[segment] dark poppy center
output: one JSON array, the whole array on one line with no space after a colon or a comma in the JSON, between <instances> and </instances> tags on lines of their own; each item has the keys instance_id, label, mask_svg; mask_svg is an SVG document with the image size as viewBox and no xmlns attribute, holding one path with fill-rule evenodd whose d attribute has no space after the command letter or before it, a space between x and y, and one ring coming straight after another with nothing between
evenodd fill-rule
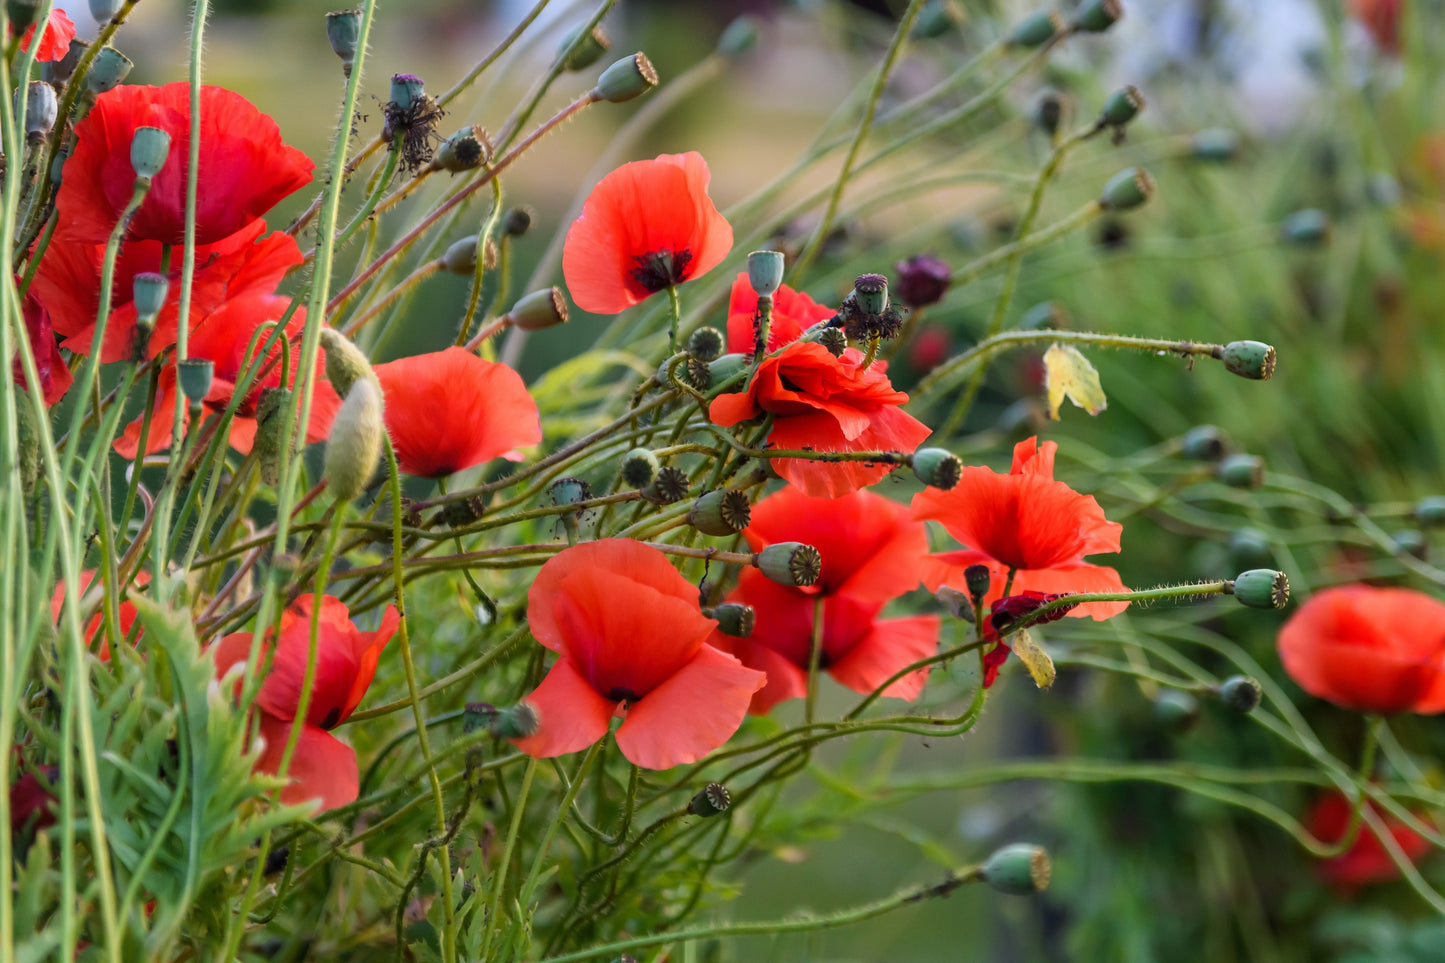
<instances>
[{"instance_id":1,"label":"dark poppy center","mask_svg":"<svg viewBox=\"0 0 1445 963\"><path fill-rule=\"evenodd\" d=\"M633 257L636 267L631 272L633 280L650 293L655 293L686 280L692 256L691 251L685 249L680 251L661 250Z\"/></svg>"},{"instance_id":2,"label":"dark poppy center","mask_svg":"<svg viewBox=\"0 0 1445 963\"><path fill-rule=\"evenodd\" d=\"M338 706L332 708L323 719L319 727L324 730L330 730L340 722L341 708Z\"/></svg>"},{"instance_id":3,"label":"dark poppy center","mask_svg":"<svg viewBox=\"0 0 1445 963\"><path fill-rule=\"evenodd\" d=\"M633 703L639 701L641 697L629 688L619 687L612 687L607 693L606 698L611 701Z\"/></svg>"}]
</instances>

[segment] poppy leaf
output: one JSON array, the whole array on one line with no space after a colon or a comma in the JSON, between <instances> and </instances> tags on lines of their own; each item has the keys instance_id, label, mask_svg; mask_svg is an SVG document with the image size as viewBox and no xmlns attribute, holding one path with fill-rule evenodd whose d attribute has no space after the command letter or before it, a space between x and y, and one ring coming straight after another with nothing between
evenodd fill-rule
<instances>
[{"instance_id":1,"label":"poppy leaf","mask_svg":"<svg viewBox=\"0 0 1445 963\"><path fill-rule=\"evenodd\" d=\"M1097 370L1074 346L1054 344L1046 352L1043 359L1046 373L1047 396L1050 418L1059 420L1059 409L1065 397L1092 415L1096 415L1107 407L1107 400L1101 387Z\"/></svg>"},{"instance_id":2,"label":"poppy leaf","mask_svg":"<svg viewBox=\"0 0 1445 963\"><path fill-rule=\"evenodd\" d=\"M1024 665L1038 687L1044 689L1050 688L1056 677L1056 669L1049 655L1027 630L1021 630L1012 635L1009 640L1015 654Z\"/></svg>"}]
</instances>

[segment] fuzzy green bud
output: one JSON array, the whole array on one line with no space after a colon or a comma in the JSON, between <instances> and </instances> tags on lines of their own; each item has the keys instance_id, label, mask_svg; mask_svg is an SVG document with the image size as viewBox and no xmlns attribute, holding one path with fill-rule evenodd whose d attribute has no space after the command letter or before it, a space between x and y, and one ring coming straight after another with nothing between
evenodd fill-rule
<instances>
[{"instance_id":1,"label":"fuzzy green bud","mask_svg":"<svg viewBox=\"0 0 1445 963\"><path fill-rule=\"evenodd\" d=\"M344 75L349 77L352 70L359 43L363 15L360 9L345 9L326 13L326 29L329 43L342 63Z\"/></svg>"},{"instance_id":2,"label":"fuzzy green bud","mask_svg":"<svg viewBox=\"0 0 1445 963\"><path fill-rule=\"evenodd\" d=\"M507 315L513 326L525 330L541 330L565 323L568 319L568 305L559 287L553 287L532 292L517 301Z\"/></svg>"},{"instance_id":3,"label":"fuzzy green bud","mask_svg":"<svg viewBox=\"0 0 1445 963\"><path fill-rule=\"evenodd\" d=\"M1331 229L1328 215L1324 211L1316 209L1305 209L1292 213L1283 219L1280 226L1281 240L1293 246L1309 248L1321 246L1328 241Z\"/></svg>"},{"instance_id":4,"label":"fuzzy green bud","mask_svg":"<svg viewBox=\"0 0 1445 963\"><path fill-rule=\"evenodd\" d=\"M177 377L183 393L192 405L199 405L209 394L214 374L214 361L203 358L188 358L177 363Z\"/></svg>"},{"instance_id":5,"label":"fuzzy green bud","mask_svg":"<svg viewBox=\"0 0 1445 963\"><path fill-rule=\"evenodd\" d=\"M141 127L135 130L130 147L131 164L137 178L148 180L156 176L164 166L169 154L171 142L170 134L163 129L152 127Z\"/></svg>"},{"instance_id":6,"label":"fuzzy green bud","mask_svg":"<svg viewBox=\"0 0 1445 963\"><path fill-rule=\"evenodd\" d=\"M1191 155L1198 160L1220 163L1234 161L1240 153L1240 138L1237 132L1226 128L1210 128L1197 131L1191 138L1190 145Z\"/></svg>"},{"instance_id":7,"label":"fuzzy green bud","mask_svg":"<svg viewBox=\"0 0 1445 963\"><path fill-rule=\"evenodd\" d=\"M750 285L759 297L773 296L781 285L784 272L784 254L776 251L756 251L749 254L747 264L747 271Z\"/></svg>"},{"instance_id":8,"label":"fuzzy green bud","mask_svg":"<svg viewBox=\"0 0 1445 963\"><path fill-rule=\"evenodd\" d=\"M1289 597L1289 586L1287 578L1283 572L1262 568L1247 571L1240 574L1231 582L1226 583L1226 594L1232 594L1244 605L1255 608L1268 609L1281 609L1287 604Z\"/></svg>"},{"instance_id":9,"label":"fuzzy green bud","mask_svg":"<svg viewBox=\"0 0 1445 963\"><path fill-rule=\"evenodd\" d=\"M1262 699L1262 688L1258 680L1245 676L1233 676L1223 681L1218 688L1219 697L1224 704L1242 714L1246 714L1257 708Z\"/></svg>"},{"instance_id":10,"label":"fuzzy green bud","mask_svg":"<svg viewBox=\"0 0 1445 963\"><path fill-rule=\"evenodd\" d=\"M1231 487L1245 489L1258 489L1264 485L1265 471L1263 460L1258 456L1242 453L1237 453L1223 458L1216 464L1215 473L1218 480Z\"/></svg>"},{"instance_id":11,"label":"fuzzy green bud","mask_svg":"<svg viewBox=\"0 0 1445 963\"><path fill-rule=\"evenodd\" d=\"M1124 16L1124 8L1120 0L1086 0L1077 8L1070 25L1078 31L1097 33L1106 31Z\"/></svg>"},{"instance_id":12,"label":"fuzzy green bud","mask_svg":"<svg viewBox=\"0 0 1445 963\"><path fill-rule=\"evenodd\" d=\"M1133 121L1145 106L1145 100L1138 88L1132 85L1127 85L1112 94L1102 108L1098 122L1100 126L1122 127Z\"/></svg>"},{"instance_id":13,"label":"fuzzy green bud","mask_svg":"<svg viewBox=\"0 0 1445 963\"><path fill-rule=\"evenodd\" d=\"M500 738L511 739L525 738L535 734L540 726L541 719L538 711L531 703L523 701L513 706L497 710L491 717L488 727L491 734Z\"/></svg>"},{"instance_id":14,"label":"fuzzy green bud","mask_svg":"<svg viewBox=\"0 0 1445 963\"><path fill-rule=\"evenodd\" d=\"M689 487L689 481L686 473L675 466L663 466L657 473L652 482L640 490L643 498L652 503L661 505L672 504L686 497Z\"/></svg>"},{"instance_id":15,"label":"fuzzy green bud","mask_svg":"<svg viewBox=\"0 0 1445 963\"><path fill-rule=\"evenodd\" d=\"M720 783L713 782L708 784L692 798L688 805L688 810L691 814L705 818L719 815L727 811L731 804L731 799L728 790Z\"/></svg>"},{"instance_id":16,"label":"fuzzy green bud","mask_svg":"<svg viewBox=\"0 0 1445 963\"><path fill-rule=\"evenodd\" d=\"M348 338L335 328L323 327L320 336L321 343L326 355L325 371L333 389L343 398L347 397L355 383L362 380L376 381L376 377L365 354Z\"/></svg>"},{"instance_id":17,"label":"fuzzy green bud","mask_svg":"<svg viewBox=\"0 0 1445 963\"><path fill-rule=\"evenodd\" d=\"M1445 525L1445 496L1428 496L1419 500L1416 504L1413 512L1416 522L1423 527L1437 527Z\"/></svg>"},{"instance_id":18,"label":"fuzzy green bud","mask_svg":"<svg viewBox=\"0 0 1445 963\"><path fill-rule=\"evenodd\" d=\"M120 85L129 74L134 65L128 58L112 47L106 46L97 52L85 77L86 88L94 94L104 93Z\"/></svg>"},{"instance_id":19,"label":"fuzzy green bud","mask_svg":"<svg viewBox=\"0 0 1445 963\"><path fill-rule=\"evenodd\" d=\"M1228 438L1223 430L1213 425L1200 425L1191 429L1181 438L1180 449L1182 455L1193 460L1206 461L1216 461L1223 457L1228 446Z\"/></svg>"},{"instance_id":20,"label":"fuzzy green bud","mask_svg":"<svg viewBox=\"0 0 1445 963\"><path fill-rule=\"evenodd\" d=\"M323 474L329 493L340 502L352 502L363 492L373 476L381 456L384 434L382 392L374 377L358 377L345 394L343 402L335 417L327 439ZM332 354L328 350L328 369Z\"/></svg>"},{"instance_id":21,"label":"fuzzy green bud","mask_svg":"<svg viewBox=\"0 0 1445 963\"><path fill-rule=\"evenodd\" d=\"M1219 356L1227 370L1242 377L1253 380L1267 380L1273 375L1276 365L1276 352L1273 346L1257 341L1235 341L1223 347Z\"/></svg>"},{"instance_id":22,"label":"fuzzy green bud","mask_svg":"<svg viewBox=\"0 0 1445 963\"><path fill-rule=\"evenodd\" d=\"M273 487L279 483L280 466L282 454L282 436L283 420L281 416L287 405L295 405L294 393L291 389L279 387L266 387L261 390L255 410L256 429L253 449L257 456L260 475L264 484Z\"/></svg>"},{"instance_id":23,"label":"fuzzy green bud","mask_svg":"<svg viewBox=\"0 0 1445 963\"><path fill-rule=\"evenodd\" d=\"M746 494L736 489L720 489L704 494L694 503L687 516L689 525L705 534L721 537L736 535L749 525L751 504Z\"/></svg>"},{"instance_id":24,"label":"fuzzy green bud","mask_svg":"<svg viewBox=\"0 0 1445 963\"><path fill-rule=\"evenodd\" d=\"M594 90L595 95L600 99L613 103L621 103L632 99L648 91L658 83L657 72L645 54L639 52L629 57L615 62L602 73Z\"/></svg>"},{"instance_id":25,"label":"fuzzy green bud","mask_svg":"<svg viewBox=\"0 0 1445 963\"><path fill-rule=\"evenodd\" d=\"M1046 850L1040 846L1024 843L1013 843L996 850L980 870L981 877L996 891L1012 895L1028 895L1046 890L1051 882L1051 863Z\"/></svg>"},{"instance_id":26,"label":"fuzzy green bud","mask_svg":"<svg viewBox=\"0 0 1445 963\"><path fill-rule=\"evenodd\" d=\"M786 586L803 587L814 584L821 577L822 567L821 555L815 547L797 542L780 542L768 546L753 556L753 564L770 580Z\"/></svg>"},{"instance_id":27,"label":"fuzzy green bud","mask_svg":"<svg viewBox=\"0 0 1445 963\"><path fill-rule=\"evenodd\" d=\"M705 363L715 360L722 355L726 348L726 336L719 329L709 326L704 326L694 330L689 337L687 345L687 352L693 358Z\"/></svg>"},{"instance_id":28,"label":"fuzzy green bud","mask_svg":"<svg viewBox=\"0 0 1445 963\"><path fill-rule=\"evenodd\" d=\"M444 170L454 173L475 169L490 157L491 149L484 129L478 125L471 125L456 132L444 140L437 148L429 166L430 170Z\"/></svg>"},{"instance_id":29,"label":"fuzzy green bud","mask_svg":"<svg viewBox=\"0 0 1445 963\"><path fill-rule=\"evenodd\" d=\"M735 18L723 31L718 40L717 53L726 60L737 60L749 52L757 45L761 32L761 21L756 16L744 14Z\"/></svg>"},{"instance_id":30,"label":"fuzzy green bud","mask_svg":"<svg viewBox=\"0 0 1445 963\"><path fill-rule=\"evenodd\" d=\"M611 38L599 24L584 32L585 24L573 29L565 36L558 49L557 55L565 71L574 72L585 70L601 59L611 47Z\"/></svg>"},{"instance_id":31,"label":"fuzzy green bud","mask_svg":"<svg viewBox=\"0 0 1445 963\"><path fill-rule=\"evenodd\" d=\"M1009 32L1006 41L1007 45L1018 48L1031 49L1038 48L1055 39L1064 28L1064 23L1058 14L1052 11L1039 11L1028 16L1017 22Z\"/></svg>"},{"instance_id":32,"label":"fuzzy green bud","mask_svg":"<svg viewBox=\"0 0 1445 963\"><path fill-rule=\"evenodd\" d=\"M475 272L477 264L477 255L478 235L474 234L457 241L449 246L443 257L443 268L449 272L461 276L472 276ZM489 237L485 243L482 253L484 270L492 270L498 264L498 252L495 244Z\"/></svg>"},{"instance_id":33,"label":"fuzzy green bud","mask_svg":"<svg viewBox=\"0 0 1445 963\"><path fill-rule=\"evenodd\" d=\"M949 451L939 448L923 448L916 451L911 457L911 466L917 478L926 485L942 490L949 490L956 486L960 479L963 466L961 459Z\"/></svg>"},{"instance_id":34,"label":"fuzzy green bud","mask_svg":"<svg viewBox=\"0 0 1445 963\"><path fill-rule=\"evenodd\" d=\"M755 627L756 613L752 606L739 603L723 603L709 610L704 610L704 615L717 621L719 630L729 636L744 638L751 636Z\"/></svg>"},{"instance_id":35,"label":"fuzzy green bud","mask_svg":"<svg viewBox=\"0 0 1445 963\"><path fill-rule=\"evenodd\" d=\"M1200 707L1197 699L1189 693L1181 690L1167 688L1160 691L1152 702L1151 710L1154 718L1162 727L1181 733L1191 728L1200 716Z\"/></svg>"},{"instance_id":36,"label":"fuzzy green bud","mask_svg":"<svg viewBox=\"0 0 1445 963\"><path fill-rule=\"evenodd\" d=\"M628 452L621 461L620 474L625 484L634 489L644 488L650 484L660 470L661 466L657 457L651 450L638 447Z\"/></svg>"},{"instance_id":37,"label":"fuzzy green bud","mask_svg":"<svg viewBox=\"0 0 1445 963\"><path fill-rule=\"evenodd\" d=\"M1117 173L1106 183L1099 201L1105 209L1118 211L1126 211L1142 206L1154 193L1155 185L1151 176L1143 168L1131 167Z\"/></svg>"},{"instance_id":38,"label":"fuzzy green bud","mask_svg":"<svg viewBox=\"0 0 1445 963\"><path fill-rule=\"evenodd\" d=\"M25 114L25 127L28 141L32 144L39 143L51 130L57 118L58 105L55 89L47 82L37 81L28 84Z\"/></svg>"}]
</instances>

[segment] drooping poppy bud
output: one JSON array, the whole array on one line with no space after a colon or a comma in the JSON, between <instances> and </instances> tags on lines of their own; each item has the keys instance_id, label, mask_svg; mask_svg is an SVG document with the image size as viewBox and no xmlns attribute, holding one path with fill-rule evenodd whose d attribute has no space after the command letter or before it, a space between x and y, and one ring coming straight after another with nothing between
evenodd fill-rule
<instances>
[{"instance_id":1,"label":"drooping poppy bud","mask_svg":"<svg viewBox=\"0 0 1445 963\"><path fill-rule=\"evenodd\" d=\"M950 266L944 260L928 255L916 255L894 265L898 280L893 289L903 303L912 308L918 308L934 304L940 301L951 283L952 273Z\"/></svg>"}]
</instances>

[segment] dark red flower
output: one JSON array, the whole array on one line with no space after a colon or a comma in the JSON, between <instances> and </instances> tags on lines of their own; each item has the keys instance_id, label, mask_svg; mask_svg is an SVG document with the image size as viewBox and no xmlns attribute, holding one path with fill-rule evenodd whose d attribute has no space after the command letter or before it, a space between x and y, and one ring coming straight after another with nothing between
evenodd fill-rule
<instances>
[{"instance_id":1,"label":"dark red flower","mask_svg":"<svg viewBox=\"0 0 1445 963\"><path fill-rule=\"evenodd\" d=\"M39 768L44 780L34 771L25 772L9 787L10 831L13 837L19 839L54 825L57 819L58 801L48 787L58 778L58 767L45 766Z\"/></svg>"},{"instance_id":2,"label":"dark red flower","mask_svg":"<svg viewBox=\"0 0 1445 963\"><path fill-rule=\"evenodd\" d=\"M1285 670L1306 692L1354 711L1390 714L1405 712L1432 714L1445 711L1445 604L1415 590L1349 585L1318 591L1293 614L1278 633L1278 650Z\"/></svg>"},{"instance_id":3,"label":"dark red flower","mask_svg":"<svg viewBox=\"0 0 1445 963\"><path fill-rule=\"evenodd\" d=\"M907 359L910 367L918 374L924 374L931 371L948 358L952 340L948 329L940 325L925 325L919 329L908 342Z\"/></svg>"},{"instance_id":4,"label":"dark red flower","mask_svg":"<svg viewBox=\"0 0 1445 963\"><path fill-rule=\"evenodd\" d=\"M26 332L30 345L45 404L51 406L66 393L73 381L72 375L65 361L61 356L56 342L50 314L34 294L28 292L23 303L23 314ZM22 360L17 356L13 363L13 378L15 384L23 387L27 385Z\"/></svg>"},{"instance_id":5,"label":"dark red flower","mask_svg":"<svg viewBox=\"0 0 1445 963\"><path fill-rule=\"evenodd\" d=\"M601 314L616 314L662 290L706 273L723 259L732 247L733 230L706 193L710 175L704 158L695 151L624 164L597 183L567 235L563 252L563 272L573 301L580 309Z\"/></svg>"},{"instance_id":6,"label":"dark red flower","mask_svg":"<svg viewBox=\"0 0 1445 963\"><path fill-rule=\"evenodd\" d=\"M130 225L127 237L176 245L183 243L190 118L189 84L180 82L158 87L123 85L99 96L93 109L75 126L76 145L65 165L63 184L57 199L59 220L77 241L104 244L133 193L135 177L130 161L130 147L135 131L144 125L166 130L171 136L170 154ZM275 122L238 94L217 86L201 87L201 150L196 222L196 244L213 244L241 230L286 196L310 182L313 164L302 152L286 145Z\"/></svg>"},{"instance_id":7,"label":"dark red flower","mask_svg":"<svg viewBox=\"0 0 1445 963\"><path fill-rule=\"evenodd\" d=\"M822 556L822 575L814 585L802 589L778 585L753 568L745 569L728 601L751 605L756 611L755 629L749 638L735 638L716 632L710 642L767 674L768 684L753 696L750 712L765 713L780 701L805 695L817 599L823 598L823 629L820 664L840 685L869 694L905 667L935 652L940 622L932 616L881 619L878 615L888 602L917 586L928 550L925 526L910 520L906 508L872 492L857 492L834 499L810 497L788 487L756 504L745 536L754 552L774 543L796 541L815 546ZM891 683L883 695L906 699L916 698L926 682L928 670L920 670Z\"/></svg>"},{"instance_id":8,"label":"dark red flower","mask_svg":"<svg viewBox=\"0 0 1445 963\"><path fill-rule=\"evenodd\" d=\"M796 342L760 363L744 392L718 395L708 410L713 422L725 428L769 412L775 417L768 441L771 447L794 450L808 449L821 452L882 451L913 452L929 434L931 429L897 407L908 400L907 394L894 390L880 362L864 369L861 353L853 350L836 359L821 344ZM897 465L862 462L829 462L797 458L772 458L773 469L808 495L837 497L876 483Z\"/></svg>"},{"instance_id":9,"label":"dark red flower","mask_svg":"<svg viewBox=\"0 0 1445 963\"><path fill-rule=\"evenodd\" d=\"M68 52L70 43L76 36L75 26L64 10L57 6L52 8L44 27L35 57L36 61L45 62L59 61L64 58ZM21 50L28 51L38 25L32 23L26 30L22 37L20 46Z\"/></svg>"},{"instance_id":10,"label":"dark red flower","mask_svg":"<svg viewBox=\"0 0 1445 963\"><path fill-rule=\"evenodd\" d=\"M1050 594L1033 591L1026 591L999 599L991 605L989 623L996 632L1001 632L1008 626L1028 616L1046 604L1067 596L1069 593ZM1062 619L1074 606L1061 606L1034 620L1031 624L1042 624Z\"/></svg>"},{"instance_id":11,"label":"dark red flower","mask_svg":"<svg viewBox=\"0 0 1445 963\"><path fill-rule=\"evenodd\" d=\"M355 801L359 786L355 752L328 732L351 716L373 679L382 651L398 627L399 616L394 606L388 606L376 631L359 631L351 621L345 603L325 595L319 609L315 671L311 695L297 746L288 768L289 784L281 790L280 801L289 805L320 798L322 812ZM266 744L256 765L258 772L277 773L300 701L309 652L313 596L303 595L282 615L279 638L269 671L256 697L257 725ZM218 677L224 677L233 666L246 663L253 635L247 630L224 637L212 647Z\"/></svg>"},{"instance_id":12,"label":"dark red flower","mask_svg":"<svg viewBox=\"0 0 1445 963\"><path fill-rule=\"evenodd\" d=\"M488 361L460 347L451 347L439 352L403 358L374 366L385 396L384 419L403 473L436 478L501 457L516 461L522 457L517 449L539 444L542 434L538 409L519 375L508 366Z\"/></svg>"},{"instance_id":13,"label":"dark red flower","mask_svg":"<svg viewBox=\"0 0 1445 963\"><path fill-rule=\"evenodd\" d=\"M912 507L915 518L937 520L967 549L932 555L923 580L933 591L943 585L965 586L964 571L969 565L984 564L990 569L990 601L1001 598L1011 570L1014 574L1010 594L1039 593L1127 592L1114 569L1084 562L1084 555L1119 551L1122 526L1108 521L1093 496L1081 495L1052 477L1056 444L1030 438L1016 445L1010 474L1000 474L984 467L966 467L958 484L948 491L928 487L913 498ZM1104 619L1123 612L1127 602L1094 602L1079 605L1068 614Z\"/></svg>"},{"instance_id":14,"label":"dark red flower","mask_svg":"<svg viewBox=\"0 0 1445 963\"><path fill-rule=\"evenodd\" d=\"M1352 846L1341 855L1321 861L1316 868L1325 880L1340 889L1350 891L1362 886L1391 881L1400 876L1400 870L1384 846L1368 826L1363 826ZM1344 838L1351 822L1354 806L1342 793L1334 792L1320 797L1311 808L1306 820L1309 831L1323 843L1334 843ZM1431 843L1392 815L1380 813L1372 803L1366 803L1367 807L1381 817L1385 827L1408 859L1413 863L1430 851Z\"/></svg>"},{"instance_id":15,"label":"dark red flower","mask_svg":"<svg viewBox=\"0 0 1445 963\"><path fill-rule=\"evenodd\" d=\"M898 262L894 265L897 277L893 290L896 297L911 308L918 308L936 303L941 300L952 280L952 271L948 264L939 258L928 255L916 255L906 260Z\"/></svg>"},{"instance_id":16,"label":"dark red flower","mask_svg":"<svg viewBox=\"0 0 1445 963\"><path fill-rule=\"evenodd\" d=\"M809 295L794 290L785 284L774 295L774 305L770 323L768 352L772 352L798 339L802 333L815 324L833 318L836 313L834 309L818 304ZM731 291L726 328L729 352L752 354L755 346L755 318L758 306L758 298L749 281L747 272L742 272L736 278Z\"/></svg>"},{"instance_id":17,"label":"dark red flower","mask_svg":"<svg viewBox=\"0 0 1445 963\"><path fill-rule=\"evenodd\" d=\"M767 679L705 641L716 624L700 613L696 591L659 551L626 538L581 543L556 555L542 567L528 594L528 624L536 641L560 655L540 685L526 699L537 711L540 725L534 735L512 741L524 752L543 759L584 749L607 734L614 714L625 715L615 735L618 748L628 760L646 769L665 769L700 759L729 739L743 720L752 695Z\"/></svg>"}]
</instances>

